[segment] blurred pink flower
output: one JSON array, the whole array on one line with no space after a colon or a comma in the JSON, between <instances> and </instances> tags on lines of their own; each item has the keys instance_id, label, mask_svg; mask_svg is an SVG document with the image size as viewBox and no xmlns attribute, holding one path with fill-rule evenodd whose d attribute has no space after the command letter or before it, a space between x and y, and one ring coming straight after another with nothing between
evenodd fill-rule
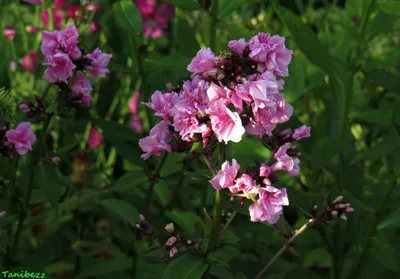
<instances>
[{"instance_id":1,"label":"blurred pink flower","mask_svg":"<svg viewBox=\"0 0 400 279\"><path fill-rule=\"evenodd\" d=\"M174 255L178 253L178 251L177 247L173 246L175 247L172 247L169 254L171 258L175 256Z\"/></svg>"},{"instance_id":2,"label":"blurred pink flower","mask_svg":"<svg viewBox=\"0 0 400 279\"><path fill-rule=\"evenodd\" d=\"M63 8L68 0L54 0L53 3L55 8L58 9Z\"/></svg>"},{"instance_id":3,"label":"blurred pink flower","mask_svg":"<svg viewBox=\"0 0 400 279\"><path fill-rule=\"evenodd\" d=\"M174 16L175 12L175 8L173 5L166 3L160 3L157 7L154 14L154 20L158 22L163 24L163 29L167 28L169 19Z\"/></svg>"},{"instance_id":4,"label":"blurred pink flower","mask_svg":"<svg viewBox=\"0 0 400 279\"><path fill-rule=\"evenodd\" d=\"M160 156L162 150L169 152L171 152L171 147L168 143L172 140L172 135L170 134L168 126L165 121L161 121L150 130L150 134L149 136L139 140L139 146L146 153L140 156L146 161L150 156L155 155Z\"/></svg>"},{"instance_id":5,"label":"blurred pink flower","mask_svg":"<svg viewBox=\"0 0 400 279\"><path fill-rule=\"evenodd\" d=\"M311 127L304 125L294 130L294 134L293 132L292 137L296 140L301 140L299 139L310 137L310 135Z\"/></svg>"},{"instance_id":6,"label":"blurred pink flower","mask_svg":"<svg viewBox=\"0 0 400 279\"><path fill-rule=\"evenodd\" d=\"M193 73L202 73L207 71L210 70L215 67L216 63L216 57L214 53L212 52L210 48L204 48L197 52L196 56L192 59L191 63L187 66L187 70Z\"/></svg>"},{"instance_id":7,"label":"blurred pink flower","mask_svg":"<svg viewBox=\"0 0 400 279\"><path fill-rule=\"evenodd\" d=\"M218 190L233 186L237 175L240 168L240 166L235 159L232 159L232 165L230 165L228 161L226 161L222 164L221 169L214 178L211 179L210 182L215 189Z\"/></svg>"},{"instance_id":8,"label":"blurred pink flower","mask_svg":"<svg viewBox=\"0 0 400 279\"><path fill-rule=\"evenodd\" d=\"M74 81L71 88L72 92L76 94L90 95L91 90L92 92L92 87L90 82L85 75L86 74L80 73L78 73L75 80Z\"/></svg>"},{"instance_id":9,"label":"blurred pink flower","mask_svg":"<svg viewBox=\"0 0 400 279\"><path fill-rule=\"evenodd\" d=\"M26 26L25 30L27 31L25 32L32 33L36 33L42 30L41 29L40 27L28 26Z\"/></svg>"},{"instance_id":10,"label":"blurred pink flower","mask_svg":"<svg viewBox=\"0 0 400 279\"><path fill-rule=\"evenodd\" d=\"M76 4L69 4L67 8L67 14L68 18L75 20L79 13L80 14L82 10L82 7L80 5Z\"/></svg>"},{"instance_id":11,"label":"blurred pink flower","mask_svg":"<svg viewBox=\"0 0 400 279\"><path fill-rule=\"evenodd\" d=\"M167 241L165 245L168 246L172 246L176 243L177 239L175 236L171 236L173 237L170 237Z\"/></svg>"},{"instance_id":12,"label":"blurred pink flower","mask_svg":"<svg viewBox=\"0 0 400 279\"><path fill-rule=\"evenodd\" d=\"M130 122L130 128L136 132L137 133L142 133L143 131L143 120L141 116L137 114L133 115L132 114L132 118Z\"/></svg>"},{"instance_id":13,"label":"blurred pink flower","mask_svg":"<svg viewBox=\"0 0 400 279\"><path fill-rule=\"evenodd\" d=\"M94 149L98 148L101 144L104 138L103 134L95 127L92 127L90 130L88 138L88 144L89 148Z\"/></svg>"},{"instance_id":14,"label":"blurred pink flower","mask_svg":"<svg viewBox=\"0 0 400 279\"><path fill-rule=\"evenodd\" d=\"M31 131L31 123L27 122L22 122L15 128L17 129L11 129L6 132L7 141L14 145L18 154L23 155L28 152L32 150L32 144L35 142L36 138L35 134Z\"/></svg>"},{"instance_id":15,"label":"blurred pink flower","mask_svg":"<svg viewBox=\"0 0 400 279\"><path fill-rule=\"evenodd\" d=\"M63 11L56 8L52 8L53 24L55 29L61 29L62 25L63 18L64 16ZM41 16L42 22L45 27L49 27L49 16L48 11L47 9L43 9L41 13Z\"/></svg>"},{"instance_id":16,"label":"blurred pink flower","mask_svg":"<svg viewBox=\"0 0 400 279\"><path fill-rule=\"evenodd\" d=\"M157 4L157 0L138 0L137 3L138 10L139 10L142 16L150 16L153 12Z\"/></svg>"},{"instance_id":17,"label":"blurred pink flower","mask_svg":"<svg viewBox=\"0 0 400 279\"><path fill-rule=\"evenodd\" d=\"M233 40L228 43L229 48L230 48L236 53L239 55L243 55L243 52L246 46L246 42L244 38L237 40Z\"/></svg>"},{"instance_id":18,"label":"blurred pink flower","mask_svg":"<svg viewBox=\"0 0 400 279\"><path fill-rule=\"evenodd\" d=\"M98 22L91 22L89 26L90 30L90 32L94 33L100 31L101 26L100 25Z\"/></svg>"},{"instance_id":19,"label":"blurred pink flower","mask_svg":"<svg viewBox=\"0 0 400 279\"><path fill-rule=\"evenodd\" d=\"M41 4L42 2L42 0L23 0L23 1L33 4Z\"/></svg>"},{"instance_id":20,"label":"blurred pink flower","mask_svg":"<svg viewBox=\"0 0 400 279\"><path fill-rule=\"evenodd\" d=\"M2 218L7 214L6 211L0 211L0 218Z\"/></svg>"},{"instance_id":21,"label":"blurred pink flower","mask_svg":"<svg viewBox=\"0 0 400 279\"><path fill-rule=\"evenodd\" d=\"M22 59L21 63L25 70L29 72L33 72L37 69L38 65L38 55L35 50L34 52L33 50L27 53Z\"/></svg>"},{"instance_id":22,"label":"blurred pink flower","mask_svg":"<svg viewBox=\"0 0 400 279\"><path fill-rule=\"evenodd\" d=\"M7 29L3 30L3 35L7 37L12 41L15 39L15 30L11 28L5 28Z\"/></svg>"},{"instance_id":23,"label":"blurred pink flower","mask_svg":"<svg viewBox=\"0 0 400 279\"><path fill-rule=\"evenodd\" d=\"M48 80L48 81L52 83L61 82L68 83L67 79L73 76L73 71L76 67L72 62L67 54L59 53L53 55L48 55L45 57L45 61L44 65L48 66L44 74L44 78Z\"/></svg>"},{"instance_id":24,"label":"blurred pink flower","mask_svg":"<svg viewBox=\"0 0 400 279\"><path fill-rule=\"evenodd\" d=\"M87 7L88 11L92 12L96 12L100 11L101 8L100 5L89 4Z\"/></svg>"},{"instance_id":25,"label":"blurred pink flower","mask_svg":"<svg viewBox=\"0 0 400 279\"><path fill-rule=\"evenodd\" d=\"M91 52L93 53L87 55L86 57L91 60L91 62L90 66L86 66L85 69L88 70L91 74L94 80L95 80L100 76L104 77L109 71L107 68L109 63L112 56L111 54L102 53L102 51L98 48Z\"/></svg>"},{"instance_id":26,"label":"blurred pink flower","mask_svg":"<svg viewBox=\"0 0 400 279\"><path fill-rule=\"evenodd\" d=\"M285 188L281 189L278 189L271 186L268 186L264 188L259 188L258 192L259 196L259 199L249 207L249 210L252 222L261 222L265 221L271 224L275 224L279 219L281 214L282 214L283 206L288 206L289 202Z\"/></svg>"},{"instance_id":27,"label":"blurred pink flower","mask_svg":"<svg viewBox=\"0 0 400 279\"><path fill-rule=\"evenodd\" d=\"M17 67L17 63L15 61L11 61L10 63L10 67L11 71L15 71Z\"/></svg>"},{"instance_id":28,"label":"blurred pink flower","mask_svg":"<svg viewBox=\"0 0 400 279\"><path fill-rule=\"evenodd\" d=\"M139 112L138 105L139 105L140 93L139 91L135 91L133 97L130 99L128 107L129 107L129 111L133 114L137 114Z\"/></svg>"}]
</instances>

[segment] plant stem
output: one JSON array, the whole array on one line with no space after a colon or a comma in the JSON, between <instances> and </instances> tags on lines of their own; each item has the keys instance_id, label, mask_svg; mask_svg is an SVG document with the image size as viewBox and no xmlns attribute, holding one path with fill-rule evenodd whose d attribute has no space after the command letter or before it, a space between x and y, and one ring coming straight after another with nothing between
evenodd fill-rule
<instances>
[{"instance_id":1,"label":"plant stem","mask_svg":"<svg viewBox=\"0 0 400 279\"><path fill-rule=\"evenodd\" d=\"M144 213L144 216L147 216L150 210L151 202L154 190L154 187L156 183L157 179L160 174L160 172L166 160L168 154L169 153L165 152L159 164L155 170L153 180L150 185L150 187L146 197L146 209Z\"/></svg>"},{"instance_id":2,"label":"plant stem","mask_svg":"<svg viewBox=\"0 0 400 279\"><path fill-rule=\"evenodd\" d=\"M237 214L237 213L238 212L234 211L223 228L219 233L217 237L217 242L218 244L220 240L223 235L230 225Z\"/></svg>"},{"instance_id":3,"label":"plant stem","mask_svg":"<svg viewBox=\"0 0 400 279\"><path fill-rule=\"evenodd\" d=\"M209 45L212 51L213 49L214 53L216 50L216 46L217 28L218 22L219 4L219 0L213 0L212 2L211 11L210 15L211 15L210 34L210 40Z\"/></svg>"},{"instance_id":4,"label":"plant stem","mask_svg":"<svg viewBox=\"0 0 400 279\"><path fill-rule=\"evenodd\" d=\"M38 143L35 150L33 151L31 159L31 168L30 168L28 189L23 201L18 224L16 232L11 248L11 252L10 256L12 262L13 261L17 250L20 237L23 227L24 221L26 220L27 216L30 199L34 184L34 180L35 170L38 163L40 159L44 145L44 143L47 133L52 117L51 115L48 115L45 120L43 126L41 134L39 138Z\"/></svg>"},{"instance_id":5,"label":"plant stem","mask_svg":"<svg viewBox=\"0 0 400 279\"><path fill-rule=\"evenodd\" d=\"M290 239L289 238L286 242L271 259L264 267L256 276L254 279L260 279L267 270L272 264L288 247L292 241L302 233L312 224L317 220L315 219L309 219L308 222L303 225L300 229L295 231L295 232Z\"/></svg>"}]
</instances>

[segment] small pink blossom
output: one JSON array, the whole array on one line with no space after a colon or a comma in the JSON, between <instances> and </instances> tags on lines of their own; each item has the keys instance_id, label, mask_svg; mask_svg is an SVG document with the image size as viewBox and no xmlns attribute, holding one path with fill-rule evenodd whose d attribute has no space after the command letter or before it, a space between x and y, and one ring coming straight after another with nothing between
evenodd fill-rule
<instances>
[{"instance_id":1,"label":"small pink blossom","mask_svg":"<svg viewBox=\"0 0 400 279\"><path fill-rule=\"evenodd\" d=\"M232 165L230 165L228 161L226 161L222 164L221 169L214 178L210 180L210 182L215 189L218 190L233 186L237 175L240 168L240 166L235 159L232 159Z\"/></svg>"},{"instance_id":2,"label":"small pink blossom","mask_svg":"<svg viewBox=\"0 0 400 279\"><path fill-rule=\"evenodd\" d=\"M239 192L247 193L253 190L254 187L256 187L256 182L250 175L246 174L242 174L242 176L236 179L236 182L234 186L229 187L229 191L230 189L231 193L235 193L235 194Z\"/></svg>"},{"instance_id":3,"label":"small pink blossom","mask_svg":"<svg viewBox=\"0 0 400 279\"><path fill-rule=\"evenodd\" d=\"M7 29L3 30L3 35L7 37L12 41L15 39L15 30L11 28L5 28Z\"/></svg>"},{"instance_id":4,"label":"small pink blossom","mask_svg":"<svg viewBox=\"0 0 400 279\"><path fill-rule=\"evenodd\" d=\"M146 160L154 154L155 155L160 156L162 150L169 152L171 152L171 147L168 143L172 140L172 136L169 131L169 127L165 121L160 121L156 126L151 129L149 136L139 140L139 145L145 153L140 157Z\"/></svg>"},{"instance_id":5,"label":"small pink blossom","mask_svg":"<svg viewBox=\"0 0 400 279\"><path fill-rule=\"evenodd\" d=\"M87 78L83 73L78 73L72 85L71 89L73 93L77 94L90 95L91 91L92 91L92 87L90 82Z\"/></svg>"},{"instance_id":6,"label":"small pink blossom","mask_svg":"<svg viewBox=\"0 0 400 279\"><path fill-rule=\"evenodd\" d=\"M55 8L58 9L64 8L65 4L66 4L67 0L54 0L53 3Z\"/></svg>"},{"instance_id":7,"label":"small pink blossom","mask_svg":"<svg viewBox=\"0 0 400 279\"><path fill-rule=\"evenodd\" d=\"M79 5L75 4L69 4L67 8L67 14L68 18L75 20L77 16L81 13L82 9L83 8Z\"/></svg>"},{"instance_id":8,"label":"small pink blossom","mask_svg":"<svg viewBox=\"0 0 400 279\"><path fill-rule=\"evenodd\" d=\"M76 67L70 59L68 55L60 53L58 53L52 56L50 55L46 55L44 65L48 66L44 74L44 78L48 80L48 81L52 83L61 82L68 83L67 79L73 76L73 72Z\"/></svg>"},{"instance_id":9,"label":"small pink blossom","mask_svg":"<svg viewBox=\"0 0 400 279\"><path fill-rule=\"evenodd\" d=\"M238 113L237 112L233 112L223 104L224 103L220 100L221 101L213 103L207 111L210 114L212 130L214 131L219 142L223 141L226 143L229 141L236 142L236 143L240 141L245 131L244 127L242 126L242 122Z\"/></svg>"},{"instance_id":10,"label":"small pink blossom","mask_svg":"<svg viewBox=\"0 0 400 279\"><path fill-rule=\"evenodd\" d=\"M274 158L278 161L272 166L272 171L276 172L274 171L284 170L288 172L289 176L297 176L300 170L299 163L301 161L297 158L294 159L287 154L287 151L290 146L290 143L286 143L280 147L278 151L274 154Z\"/></svg>"},{"instance_id":11,"label":"small pink blossom","mask_svg":"<svg viewBox=\"0 0 400 279\"><path fill-rule=\"evenodd\" d=\"M100 76L104 77L109 71L107 68L111 58L112 58L112 55L103 53L102 52L99 48L96 48L92 53L87 55L87 58L91 60L91 64L84 69L88 70L91 73L94 80L95 80Z\"/></svg>"},{"instance_id":12,"label":"small pink blossom","mask_svg":"<svg viewBox=\"0 0 400 279\"><path fill-rule=\"evenodd\" d=\"M137 3L138 10L139 10L142 16L147 17L145 16L150 16L153 12L154 11L157 4L157 0L138 0Z\"/></svg>"},{"instance_id":13,"label":"small pink blossom","mask_svg":"<svg viewBox=\"0 0 400 279\"><path fill-rule=\"evenodd\" d=\"M262 164L259 169L259 173L260 177L268 177L270 175L271 171L271 167L268 166L264 164Z\"/></svg>"},{"instance_id":14,"label":"small pink blossom","mask_svg":"<svg viewBox=\"0 0 400 279\"><path fill-rule=\"evenodd\" d=\"M129 124L131 129L135 131L137 133L142 133L143 131L143 120L141 116L137 114L134 114L131 119L130 124Z\"/></svg>"},{"instance_id":15,"label":"small pink blossom","mask_svg":"<svg viewBox=\"0 0 400 279\"><path fill-rule=\"evenodd\" d=\"M11 71L15 71L17 67L17 63L15 61L11 61L10 63L10 67Z\"/></svg>"},{"instance_id":16,"label":"small pink blossom","mask_svg":"<svg viewBox=\"0 0 400 279\"><path fill-rule=\"evenodd\" d=\"M176 243L177 239L175 236L171 236L173 237L170 237L167 241L165 245L168 246L172 246Z\"/></svg>"},{"instance_id":17,"label":"small pink blossom","mask_svg":"<svg viewBox=\"0 0 400 279\"><path fill-rule=\"evenodd\" d=\"M144 104L150 108L156 111L155 115L163 118L163 120L170 124L170 120L172 117L171 110L179 100L180 98L178 94L174 92L170 93L163 93L159 91L155 91L152 95L151 98L151 102L145 103Z\"/></svg>"},{"instance_id":18,"label":"small pink blossom","mask_svg":"<svg viewBox=\"0 0 400 279\"><path fill-rule=\"evenodd\" d=\"M154 20L164 25L164 29L167 28L169 19L174 16L175 12L175 8L174 6L167 3L160 3L157 7L154 13Z\"/></svg>"},{"instance_id":19,"label":"small pink blossom","mask_svg":"<svg viewBox=\"0 0 400 279\"><path fill-rule=\"evenodd\" d=\"M7 214L6 211L0 211L0 218L2 218Z\"/></svg>"},{"instance_id":20,"label":"small pink blossom","mask_svg":"<svg viewBox=\"0 0 400 279\"><path fill-rule=\"evenodd\" d=\"M278 93L278 86L276 82L264 80L257 80L259 81L252 82L249 89L249 93L253 98L254 101L253 112L255 112L260 108L270 107L274 106L274 103L271 97L273 97L270 95Z\"/></svg>"},{"instance_id":21,"label":"small pink blossom","mask_svg":"<svg viewBox=\"0 0 400 279\"><path fill-rule=\"evenodd\" d=\"M294 130L294 133L292 135L293 138L298 141L299 140L303 138L311 137L310 136L311 127L304 125Z\"/></svg>"},{"instance_id":22,"label":"small pink blossom","mask_svg":"<svg viewBox=\"0 0 400 279\"><path fill-rule=\"evenodd\" d=\"M87 7L88 11L92 12L96 12L100 11L101 8L100 5L89 4Z\"/></svg>"},{"instance_id":23,"label":"small pink blossom","mask_svg":"<svg viewBox=\"0 0 400 279\"><path fill-rule=\"evenodd\" d=\"M196 56L192 59L191 63L188 65L187 70L193 73L202 73L210 70L216 66L216 59L217 59L215 55L211 50L210 48L204 48L199 51L198 51Z\"/></svg>"},{"instance_id":24,"label":"small pink blossom","mask_svg":"<svg viewBox=\"0 0 400 279\"><path fill-rule=\"evenodd\" d=\"M165 29L165 25L162 23L157 21L152 18L144 18L143 21L143 36L146 37L150 37L154 39L160 38L163 34L163 30Z\"/></svg>"},{"instance_id":25,"label":"small pink blossom","mask_svg":"<svg viewBox=\"0 0 400 279\"><path fill-rule=\"evenodd\" d=\"M31 131L31 123L27 122L22 122L15 128L17 129L11 129L6 132L7 141L14 145L18 154L23 155L28 152L32 150L32 144L35 142L36 138L35 134Z\"/></svg>"},{"instance_id":26,"label":"small pink blossom","mask_svg":"<svg viewBox=\"0 0 400 279\"><path fill-rule=\"evenodd\" d=\"M243 55L243 52L246 47L246 42L243 38L238 40L233 40L228 43L229 48L231 48L235 53L239 55Z\"/></svg>"},{"instance_id":27,"label":"small pink blossom","mask_svg":"<svg viewBox=\"0 0 400 279\"><path fill-rule=\"evenodd\" d=\"M177 247L173 246L175 247L172 247L169 254L171 258L175 256L174 255L178 253L178 251Z\"/></svg>"},{"instance_id":28,"label":"small pink blossom","mask_svg":"<svg viewBox=\"0 0 400 279\"><path fill-rule=\"evenodd\" d=\"M289 202L285 188L279 189L269 186L258 189L259 195L259 199L249 207L249 210L252 222L261 222L265 221L271 224L275 224L279 219L282 213L283 207L289 205Z\"/></svg>"},{"instance_id":29,"label":"small pink blossom","mask_svg":"<svg viewBox=\"0 0 400 279\"><path fill-rule=\"evenodd\" d=\"M95 33L99 31L100 31L101 27L101 25L97 22L91 22L89 26L90 30L91 33Z\"/></svg>"},{"instance_id":30,"label":"small pink blossom","mask_svg":"<svg viewBox=\"0 0 400 279\"><path fill-rule=\"evenodd\" d=\"M139 91L135 91L133 96L130 100L128 105L129 109L129 111L133 114L137 114L139 111L139 105L140 93Z\"/></svg>"},{"instance_id":31,"label":"small pink blossom","mask_svg":"<svg viewBox=\"0 0 400 279\"><path fill-rule=\"evenodd\" d=\"M104 138L103 134L95 127L91 127L88 138L88 144L89 148L93 149L97 149L101 144Z\"/></svg>"},{"instance_id":32,"label":"small pink blossom","mask_svg":"<svg viewBox=\"0 0 400 279\"><path fill-rule=\"evenodd\" d=\"M61 47L62 51L69 55L73 60L79 59L82 55L80 50L78 46L78 39L79 35L78 31L75 26L76 25L70 24L72 25L68 25L65 29L61 31Z\"/></svg>"},{"instance_id":33,"label":"small pink blossom","mask_svg":"<svg viewBox=\"0 0 400 279\"><path fill-rule=\"evenodd\" d=\"M33 51L31 51L23 57L21 63L25 70L29 72L33 72L37 69L38 65L38 56L36 52L36 51L31 50Z\"/></svg>"},{"instance_id":34,"label":"small pink blossom","mask_svg":"<svg viewBox=\"0 0 400 279\"><path fill-rule=\"evenodd\" d=\"M64 17L63 11L52 7L53 23L55 29L60 29L62 26L63 17ZM43 9L41 13L41 16L42 22L45 27L49 27L49 16L48 11L47 9Z\"/></svg>"},{"instance_id":35,"label":"small pink blossom","mask_svg":"<svg viewBox=\"0 0 400 279\"><path fill-rule=\"evenodd\" d=\"M40 27L28 26L26 26L25 30L29 33L38 33L41 29Z\"/></svg>"}]
</instances>

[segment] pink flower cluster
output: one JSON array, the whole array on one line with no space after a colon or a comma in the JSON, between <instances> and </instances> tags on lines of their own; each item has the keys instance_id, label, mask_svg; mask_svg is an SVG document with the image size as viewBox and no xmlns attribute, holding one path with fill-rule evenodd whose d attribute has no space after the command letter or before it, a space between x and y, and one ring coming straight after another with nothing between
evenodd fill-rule
<instances>
[{"instance_id":1,"label":"pink flower cluster","mask_svg":"<svg viewBox=\"0 0 400 279\"><path fill-rule=\"evenodd\" d=\"M78 39L79 35L75 25L69 25L64 30L58 31L58 30L51 32L45 30L42 34L42 39L41 50L45 57L44 63L47 67L43 77L50 82L60 84L58 85L66 84L70 86L70 102L79 107L89 107L92 99L90 93L92 89L91 83L85 74L90 73L94 81L100 76L104 77L109 71L107 68L112 55L103 53L98 48L91 53L87 54L78 47Z\"/></svg>"},{"instance_id":2,"label":"pink flower cluster","mask_svg":"<svg viewBox=\"0 0 400 279\"><path fill-rule=\"evenodd\" d=\"M142 16L143 26L143 35L146 37L150 37L154 39L161 37L163 34L163 30L167 29L170 18L174 16L174 6L166 3L160 3L160 1L154 0L137 0L137 6Z\"/></svg>"},{"instance_id":3,"label":"pink flower cluster","mask_svg":"<svg viewBox=\"0 0 400 279\"><path fill-rule=\"evenodd\" d=\"M278 221L284 206L289 206L289 201L285 188L279 189L275 188L272 184L279 181L279 177L275 173L281 171L287 172L289 176L293 177L298 175L300 170L298 158L293 158L301 155L301 153L297 152L292 142L305 138L310 137L310 127L304 125L297 129L292 133L289 128L279 133L263 136L262 141L273 151L275 162L271 165L263 164L257 167L247 168L246 173L240 173L240 166L234 158L231 165L227 161L222 164L221 169L217 174L210 182L216 190L229 189L233 197L237 196L243 201L244 198L251 199L254 203L249 208L251 221L255 222L266 221L271 224L275 224Z\"/></svg>"},{"instance_id":4,"label":"pink flower cluster","mask_svg":"<svg viewBox=\"0 0 400 279\"><path fill-rule=\"evenodd\" d=\"M243 39L229 42L230 51L222 52L220 56L216 56L210 49L201 49L186 68L192 73L191 79L184 81L182 86L172 88L166 93L156 91L152 96L152 100L145 105L156 111L155 115L163 119L150 133L150 136L141 140L138 145L147 153L141 156L146 160L153 154L159 155L162 149L168 152L178 150L169 143L173 138L180 148L184 142L189 143L197 141L202 141L204 148L209 143L215 140L222 142L239 142L245 132L260 137L273 131L278 124L288 121L293 112L293 107L287 103L282 93L284 82L276 77L288 75L288 65L291 60L292 51L285 48L285 38L260 33L247 42Z\"/></svg>"},{"instance_id":5,"label":"pink flower cluster","mask_svg":"<svg viewBox=\"0 0 400 279\"><path fill-rule=\"evenodd\" d=\"M132 98L130 99L128 107L131 114L130 128L133 130L138 133L142 133L143 131L143 120L139 113L139 108L140 92L136 90Z\"/></svg>"},{"instance_id":6,"label":"pink flower cluster","mask_svg":"<svg viewBox=\"0 0 400 279\"><path fill-rule=\"evenodd\" d=\"M27 122L21 122L15 129L11 129L7 131L5 135L9 144L11 144L16 150L18 154L23 155L28 152L32 150L32 146L36 139L36 138L35 134L31 131L31 123Z\"/></svg>"},{"instance_id":7,"label":"pink flower cluster","mask_svg":"<svg viewBox=\"0 0 400 279\"><path fill-rule=\"evenodd\" d=\"M88 145L90 149L97 149L101 144L103 142L104 136L96 127L91 127L88 138Z\"/></svg>"}]
</instances>

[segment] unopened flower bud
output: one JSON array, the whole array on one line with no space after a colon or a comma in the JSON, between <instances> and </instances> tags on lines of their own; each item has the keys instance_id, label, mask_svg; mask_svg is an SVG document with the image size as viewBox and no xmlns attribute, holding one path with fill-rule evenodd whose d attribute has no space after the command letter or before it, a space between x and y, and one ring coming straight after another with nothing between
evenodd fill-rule
<instances>
[{"instance_id":1,"label":"unopened flower bud","mask_svg":"<svg viewBox=\"0 0 400 279\"><path fill-rule=\"evenodd\" d=\"M187 243L189 245L193 244L192 243L192 241L191 240L187 240L186 244Z\"/></svg>"},{"instance_id":2,"label":"unopened flower bud","mask_svg":"<svg viewBox=\"0 0 400 279\"><path fill-rule=\"evenodd\" d=\"M136 228L140 229L141 227L141 225L140 224L136 224Z\"/></svg>"},{"instance_id":3,"label":"unopened flower bud","mask_svg":"<svg viewBox=\"0 0 400 279\"><path fill-rule=\"evenodd\" d=\"M174 233L174 224L172 223L170 223L165 226L165 230L169 232L170 233Z\"/></svg>"},{"instance_id":4,"label":"unopened flower bud","mask_svg":"<svg viewBox=\"0 0 400 279\"><path fill-rule=\"evenodd\" d=\"M165 245L168 246L172 246L176 243L177 239L175 236L171 236L173 237L170 237L167 241Z\"/></svg>"},{"instance_id":5,"label":"unopened flower bud","mask_svg":"<svg viewBox=\"0 0 400 279\"><path fill-rule=\"evenodd\" d=\"M335 210L331 212L331 215L335 217L338 215L338 211Z\"/></svg>"},{"instance_id":6,"label":"unopened flower bud","mask_svg":"<svg viewBox=\"0 0 400 279\"><path fill-rule=\"evenodd\" d=\"M144 215L141 214L140 213L139 218L141 222L145 221L145 219Z\"/></svg>"},{"instance_id":7,"label":"unopened flower bud","mask_svg":"<svg viewBox=\"0 0 400 279\"><path fill-rule=\"evenodd\" d=\"M178 253L178 251L177 247L172 247L170 251L170 254L169 254L171 258L177 253Z\"/></svg>"},{"instance_id":8,"label":"unopened flower bud","mask_svg":"<svg viewBox=\"0 0 400 279\"><path fill-rule=\"evenodd\" d=\"M339 196L331 203L335 203L334 204L339 202L343 200L343 196Z\"/></svg>"},{"instance_id":9,"label":"unopened flower bud","mask_svg":"<svg viewBox=\"0 0 400 279\"><path fill-rule=\"evenodd\" d=\"M0 218L4 217L7 213L5 212L7 211L0 211Z\"/></svg>"},{"instance_id":10,"label":"unopened flower bud","mask_svg":"<svg viewBox=\"0 0 400 279\"><path fill-rule=\"evenodd\" d=\"M58 165L61 161L60 157L56 156L51 159L54 164Z\"/></svg>"},{"instance_id":11,"label":"unopened flower bud","mask_svg":"<svg viewBox=\"0 0 400 279\"><path fill-rule=\"evenodd\" d=\"M347 219L346 214L345 216L344 214L340 216L340 218L346 221L347 221Z\"/></svg>"}]
</instances>

